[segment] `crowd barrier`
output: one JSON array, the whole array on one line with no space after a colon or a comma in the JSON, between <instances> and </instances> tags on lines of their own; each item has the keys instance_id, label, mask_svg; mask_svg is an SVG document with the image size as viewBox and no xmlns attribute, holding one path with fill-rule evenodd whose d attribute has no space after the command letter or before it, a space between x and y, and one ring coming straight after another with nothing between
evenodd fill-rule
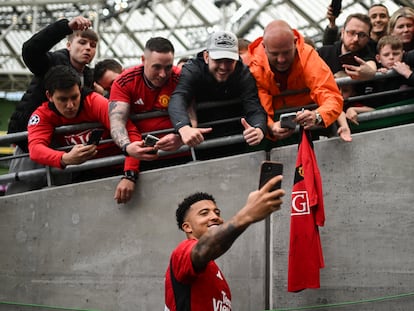
<instances>
[{"instance_id":1,"label":"crowd barrier","mask_svg":"<svg viewBox=\"0 0 414 311\"><path fill-rule=\"evenodd\" d=\"M118 205L112 196L119 179L114 177L0 197L0 277L0 311L45 310L54 306L62 310L105 311L164 310L164 276L171 252L186 236L178 229L175 219L175 210L184 197L196 191L204 191L214 195L225 219L229 219L245 204L248 194L259 186L259 165L265 158L283 163L284 169L282 186L286 191L281 209L268 218L249 227L217 262L226 277L232 292L232 309L240 311L335 310L369 311L412 310L414 305L414 274L412 260L414 256L412 214L414 168L411 164L413 159L414 123L355 134L352 143L346 143L337 138L322 139L313 143L322 178L326 220L320 230L325 266L321 271L321 288L292 293L287 292L287 270L292 189L296 166L297 144L273 149L268 153L261 151L142 172L130 202Z\"/></svg>"},{"instance_id":2,"label":"crowd barrier","mask_svg":"<svg viewBox=\"0 0 414 311\"><path fill-rule=\"evenodd\" d=\"M0 243L5 251L0 253L0 310L40 310L51 309L100 311L163 310L163 280L170 252L184 236L177 228L173 218L177 203L190 192L200 190L213 193L223 208L223 214L226 220L245 202L248 193L258 187L258 166L264 158L284 163L283 188L287 190L282 209L267 220L250 227L218 261L232 288L234 310L308 310L312 309L333 310L346 306L350 309L361 311L411 310L414 304L413 297L412 241L413 230L411 213L413 200L412 143L413 124L357 134L351 144L335 139L321 140L315 143L315 150L323 179L326 222L320 231L326 267L321 271L321 289L287 293L287 265L289 238L290 192L294 175L297 146L290 146L208 161L193 162L185 165L141 173L131 202L118 206L112 197L118 178L110 178L9 196L0 198ZM414 100L411 96L403 103L359 115L362 124L393 118L410 124L414 119ZM65 171L85 170L122 163L125 157L120 155L89 161L79 166L68 166ZM196 148L201 150L243 142L241 134L206 141ZM63 171L52 167L33 171L19 172L19 178L30 178L31 174L48 174L49 185L53 187L53 176ZM3 136L0 142L11 143L27 134L20 133ZM15 179L15 174L0 175L0 184ZM71 126L56 131L72 131ZM379 124L373 124L369 129L377 129ZM207 107L222 103L205 103ZM91 127L90 123L75 127ZM185 146L179 151L189 151Z\"/></svg>"},{"instance_id":3,"label":"crowd barrier","mask_svg":"<svg viewBox=\"0 0 414 311\"><path fill-rule=\"evenodd\" d=\"M402 90L398 89L351 97L344 100L344 103L371 101L386 96L404 94L407 96L407 101L403 103L391 103L373 111L359 114L358 119L362 126L350 125L352 132L358 132L375 128L375 120L396 118L391 125L397 125L413 122L414 104L414 87L408 87ZM7 173L0 176L0 185L19 180L26 180L46 174L48 186L54 186L54 177L65 172L79 172L92 169L122 164L124 160L124 156L120 154L113 156L97 159L90 160L80 165L70 165L64 170L48 167L16 173ZM191 151L192 161L198 160L194 151L220 147L243 143L244 140L241 134L207 140L194 148L190 148L183 146L178 150L174 152L169 152L159 151L160 159L168 155ZM27 131L16 133L0 136L0 146L4 146L16 143L18 141L27 138ZM99 123L86 123L82 124L63 126L56 129L56 133L66 133L101 126ZM223 101L199 103L197 107L199 112L210 109L234 104L238 101ZM156 117L166 115L167 112L155 111L133 116L130 119L137 120ZM199 124L200 127L207 127L213 125L230 123L239 120L241 117L235 117ZM385 74L378 72L372 81L387 79L392 79L399 75L394 72L390 72ZM347 78L336 78L338 86L350 84L366 83L368 81L358 81ZM0 164L5 163L17 157L28 157L29 153L25 154L0 157ZM310 91L306 89L293 91L289 90L282 93L281 96L287 96ZM150 134L164 134L174 132L174 128L151 132ZM333 136L337 136L334 125L331 130L323 132L322 135ZM288 108L277 111L276 117L282 113L296 111L297 107L293 108ZM258 147L253 150L269 150L272 148ZM309 109L316 108L315 104L303 106ZM67 150L71 148L70 146L60 148L60 150ZM387 126L382 123L379 127ZM314 130L320 130L320 128L315 127ZM111 141L106 139L103 143ZM150 133L142 133L144 136ZM370 124L365 127L364 124Z\"/></svg>"}]
</instances>

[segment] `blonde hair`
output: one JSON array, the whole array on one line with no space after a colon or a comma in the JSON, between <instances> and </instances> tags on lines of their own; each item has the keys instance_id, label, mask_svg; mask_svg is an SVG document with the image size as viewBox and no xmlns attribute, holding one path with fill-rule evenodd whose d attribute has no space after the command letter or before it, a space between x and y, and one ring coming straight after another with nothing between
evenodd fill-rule
<instances>
[{"instance_id":1,"label":"blonde hair","mask_svg":"<svg viewBox=\"0 0 414 311\"><path fill-rule=\"evenodd\" d=\"M393 31L399 18L404 17L410 19L414 22L414 9L413 9L409 7L402 7L395 11L390 18L388 25L388 34L392 34Z\"/></svg>"}]
</instances>

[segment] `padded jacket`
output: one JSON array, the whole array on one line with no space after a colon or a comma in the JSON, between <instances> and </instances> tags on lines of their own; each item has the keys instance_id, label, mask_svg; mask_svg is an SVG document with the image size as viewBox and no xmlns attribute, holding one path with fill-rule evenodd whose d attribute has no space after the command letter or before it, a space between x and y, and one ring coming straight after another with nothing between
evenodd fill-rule
<instances>
[{"instance_id":1,"label":"padded jacket","mask_svg":"<svg viewBox=\"0 0 414 311\"><path fill-rule=\"evenodd\" d=\"M51 67L58 65L66 65L71 66L69 52L66 48L51 52L49 50L73 31L68 27L69 20L63 19L49 25L34 35L27 41L23 44L22 55L25 64L34 75L26 91L17 105L15 110L11 116L8 127L8 133L22 132L27 130L27 124L31 115L43 102L47 101L44 85L44 76ZM84 77L84 86L88 88L93 88L93 71L86 66L83 73ZM27 138L24 141L16 142L24 151L28 152L27 143Z\"/></svg>"},{"instance_id":2,"label":"padded jacket","mask_svg":"<svg viewBox=\"0 0 414 311\"><path fill-rule=\"evenodd\" d=\"M266 133L266 114L261 105L258 97L256 83L248 68L239 60L234 71L225 82L217 82L209 71L208 67L203 58L201 51L194 60L193 58L183 66L178 84L171 97L168 109L171 120L177 132L182 127L186 125L190 125L187 109L194 99L195 104L203 102L240 100L240 103L232 107L226 107L220 106L215 109L211 109L208 113L197 112L199 122L207 122L231 116L245 116L248 123L252 126L262 129L263 133Z\"/></svg>"},{"instance_id":3,"label":"padded jacket","mask_svg":"<svg viewBox=\"0 0 414 311\"><path fill-rule=\"evenodd\" d=\"M291 67L287 82L287 90L282 93L279 88L275 79L275 75L271 69L262 43L263 38L261 37L252 42L249 46L249 68L256 80L261 103L268 115L268 119L267 123L270 128L274 124L275 112L280 109L294 107L301 107L310 104L315 103L319 106L317 109L321 116L326 127L332 124L338 117L342 111L343 105L343 99L332 73L330 69L320 57L314 48L304 42L304 37L294 30L294 34L297 39L296 45L297 49L295 59Z\"/></svg>"}]
</instances>

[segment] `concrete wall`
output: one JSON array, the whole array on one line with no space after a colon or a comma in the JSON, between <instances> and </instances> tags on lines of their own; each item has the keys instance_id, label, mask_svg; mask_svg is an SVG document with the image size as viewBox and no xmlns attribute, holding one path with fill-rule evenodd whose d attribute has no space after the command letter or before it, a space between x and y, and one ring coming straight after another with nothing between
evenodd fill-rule
<instances>
[{"instance_id":1,"label":"concrete wall","mask_svg":"<svg viewBox=\"0 0 414 311\"><path fill-rule=\"evenodd\" d=\"M131 310L163 310L164 288L163 279L171 250L185 237L175 224L175 210L178 202L186 195L199 190L213 193L226 219L244 204L249 192L257 188L259 163L266 158L264 151L229 158L201 162L141 173L134 199L126 205L120 206L113 201L113 192L119 178L113 178L0 198L0 301L8 301L74 308L122 311ZM270 157L285 164L283 187L287 192L283 209L272 216L270 221L254 224L238 239L229 252L218 260L232 288L234 310L265 310L266 296L270 296L270 309L359 300L412 292L414 287L413 207L414 155L414 124L399 127L354 135L352 143L346 144L336 139L321 140L315 143L315 149L324 184L326 223L320 231L326 266L321 272L321 289L287 294L287 260L289 240L290 207L290 195L297 149L297 145L274 149ZM402 299L355 305L346 310L410 310L414 308L414 297ZM266 256L266 233L271 231L270 261ZM0 310L33 310L27 308L0 305ZM271 265L271 275L266 275L266 262ZM270 293L266 293L268 279L270 283Z\"/></svg>"},{"instance_id":2,"label":"concrete wall","mask_svg":"<svg viewBox=\"0 0 414 311\"><path fill-rule=\"evenodd\" d=\"M298 293L286 293L287 275L286 271L287 261L289 222L288 223L290 200L286 203L285 208L273 218L273 283L273 306L280 307L316 305L322 303L348 302L414 292L414 208L414 125L410 125L353 135L353 142L346 144L337 139L316 142L315 151L323 180L326 222L320 231L326 267L321 270L321 290L308 290ZM349 306L345 310L414 310L414 295L410 298ZM286 164L285 188L289 189L289 182L294 179L290 173L294 171L291 147L272 151L272 157Z\"/></svg>"}]
</instances>

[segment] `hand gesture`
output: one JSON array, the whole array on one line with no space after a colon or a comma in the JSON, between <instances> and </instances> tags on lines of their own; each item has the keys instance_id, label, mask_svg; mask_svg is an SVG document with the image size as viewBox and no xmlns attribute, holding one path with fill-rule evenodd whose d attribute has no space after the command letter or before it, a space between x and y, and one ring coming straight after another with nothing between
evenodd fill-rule
<instances>
[{"instance_id":1,"label":"hand gesture","mask_svg":"<svg viewBox=\"0 0 414 311\"><path fill-rule=\"evenodd\" d=\"M212 131L212 128L193 128L187 125L179 129L180 136L183 143L191 147L193 147L199 144L204 141L204 136L202 135Z\"/></svg>"},{"instance_id":2,"label":"hand gesture","mask_svg":"<svg viewBox=\"0 0 414 311\"><path fill-rule=\"evenodd\" d=\"M164 136L156 143L154 147L161 150L166 151L174 151L180 148L183 144L182 140L181 140L180 136L172 133L171 133Z\"/></svg>"},{"instance_id":3,"label":"hand gesture","mask_svg":"<svg viewBox=\"0 0 414 311\"><path fill-rule=\"evenodd\" d=\"M261 142L264 136L264 134L260 128L256 128L251 126L245 119L246 118L241 118L241 122L244 128L243 135L246 142L246 143L250 145L250 146L257 145Z\"/></svg>"}]
</instances>

